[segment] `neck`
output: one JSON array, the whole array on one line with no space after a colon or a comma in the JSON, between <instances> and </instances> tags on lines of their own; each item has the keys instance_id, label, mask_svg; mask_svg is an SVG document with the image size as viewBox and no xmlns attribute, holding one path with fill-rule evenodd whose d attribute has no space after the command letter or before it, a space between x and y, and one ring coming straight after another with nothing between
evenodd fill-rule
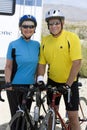
<instances>
[{"instance_id":1,"label":"neck","mask_svg":"<svg viewBox=\"0 0 87 130\"><path fill-rule=\"evenodd\" d=\"M61 32L62 34L62 29L58 34L53 34L51 33L54 38L55 36L55 38L59 36L60 36Z\"/></svg>"},{"instance_id":2,"label":"neck","mask_svg":"<svg viewBox=\"0 0 87 130\"><path fill-rule=\"evenodd\" d=\"M29 41L31 37L29 37L23 36L23 38L24 40Z\"/></svg>"}]
</instances>

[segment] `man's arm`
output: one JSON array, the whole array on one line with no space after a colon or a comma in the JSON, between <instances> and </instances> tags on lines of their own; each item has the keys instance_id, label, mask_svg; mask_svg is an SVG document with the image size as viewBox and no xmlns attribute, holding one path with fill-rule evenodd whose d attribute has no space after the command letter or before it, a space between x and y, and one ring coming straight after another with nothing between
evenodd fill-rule
<instances>
[{"instance_id":1,"label":"man's arm","mask_svg":"<svg viewBox=\"0 0 87 130\"><path fill-rule=\"evenodd\" d=\"M72 63L72 65L69 77L68 78L66 84L69 84L67 85L71 86L76 76L77 76L81 66L81 59L77 59L79 60L74 60Z\"/></svg>"},{"instance_id":2,"label":"man's arm","mask_svg":"<svg viewBox=\"0 0 87 130\"><path fill-rule=\"evenodd\" d=\"M38 65L37 76L37 82L42 81L44 82L44 77L46 66L47 65L41 64Z\"/></svg>"}]
</instances>

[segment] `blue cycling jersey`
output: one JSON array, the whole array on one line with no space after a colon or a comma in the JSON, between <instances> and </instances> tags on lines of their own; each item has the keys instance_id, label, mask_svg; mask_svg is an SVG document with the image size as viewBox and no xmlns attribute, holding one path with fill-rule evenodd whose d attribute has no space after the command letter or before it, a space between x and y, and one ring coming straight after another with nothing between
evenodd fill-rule
<instances>
[{"instance_id":1,"label":"blue cycling jersey","mask_svg":"<svg viewBox=\"0 0 87 130\"><path fill-rule=\"evenodd\" d=\"M12 60L12 56L11 53L13 48L15 48L16 52L15 51L17 66L17 70L15 75L12 81L13 84L31 84L35 83L35 74L37 67L38 61L39 51L40 45L38 41L33 40L25 41L21 36L20 38L16 40L11 42L9 45L7 53L7 59Z\"/></svg>"}]
</instances>

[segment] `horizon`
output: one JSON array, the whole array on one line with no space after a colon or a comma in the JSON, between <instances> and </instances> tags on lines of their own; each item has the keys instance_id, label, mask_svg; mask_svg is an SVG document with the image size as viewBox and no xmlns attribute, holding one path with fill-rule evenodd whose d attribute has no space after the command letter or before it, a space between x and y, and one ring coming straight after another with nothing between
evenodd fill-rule
<instances>
[{"instance_id":1,"label":"horizon","mask_svg":"<svg viewBox=\"0 0 87 130\"><path fill-rule=\"evenodd\" d=\"M51 1L47 0L43 0L43 4L60 4L70 6L78 7L83 8L87 8L87 0L80 1L78 0L77 1L75 0L72 1L68 0L57 0L59 1L55 0L49 0Z\"/></svg>"}]
</instances>

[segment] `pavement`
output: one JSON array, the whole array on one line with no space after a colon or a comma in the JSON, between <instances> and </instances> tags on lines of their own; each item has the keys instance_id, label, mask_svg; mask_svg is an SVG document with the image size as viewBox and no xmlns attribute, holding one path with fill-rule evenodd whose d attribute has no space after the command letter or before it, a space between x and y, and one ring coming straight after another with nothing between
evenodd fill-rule
<instances>
[{"instance_id":1,"label":"pavement","mask_svg":"<svg viewBox=\"0 0 87 130\"><path fill-rule=\"evenodd\" d=\"M10 121L11 117L10 113L9 106L6 93L4 90L1 94L2 94L2 96L5 101L3 102L0 101L0 130L5 130L6 127L8 122Z\"/></svg>"}]
</instances>

